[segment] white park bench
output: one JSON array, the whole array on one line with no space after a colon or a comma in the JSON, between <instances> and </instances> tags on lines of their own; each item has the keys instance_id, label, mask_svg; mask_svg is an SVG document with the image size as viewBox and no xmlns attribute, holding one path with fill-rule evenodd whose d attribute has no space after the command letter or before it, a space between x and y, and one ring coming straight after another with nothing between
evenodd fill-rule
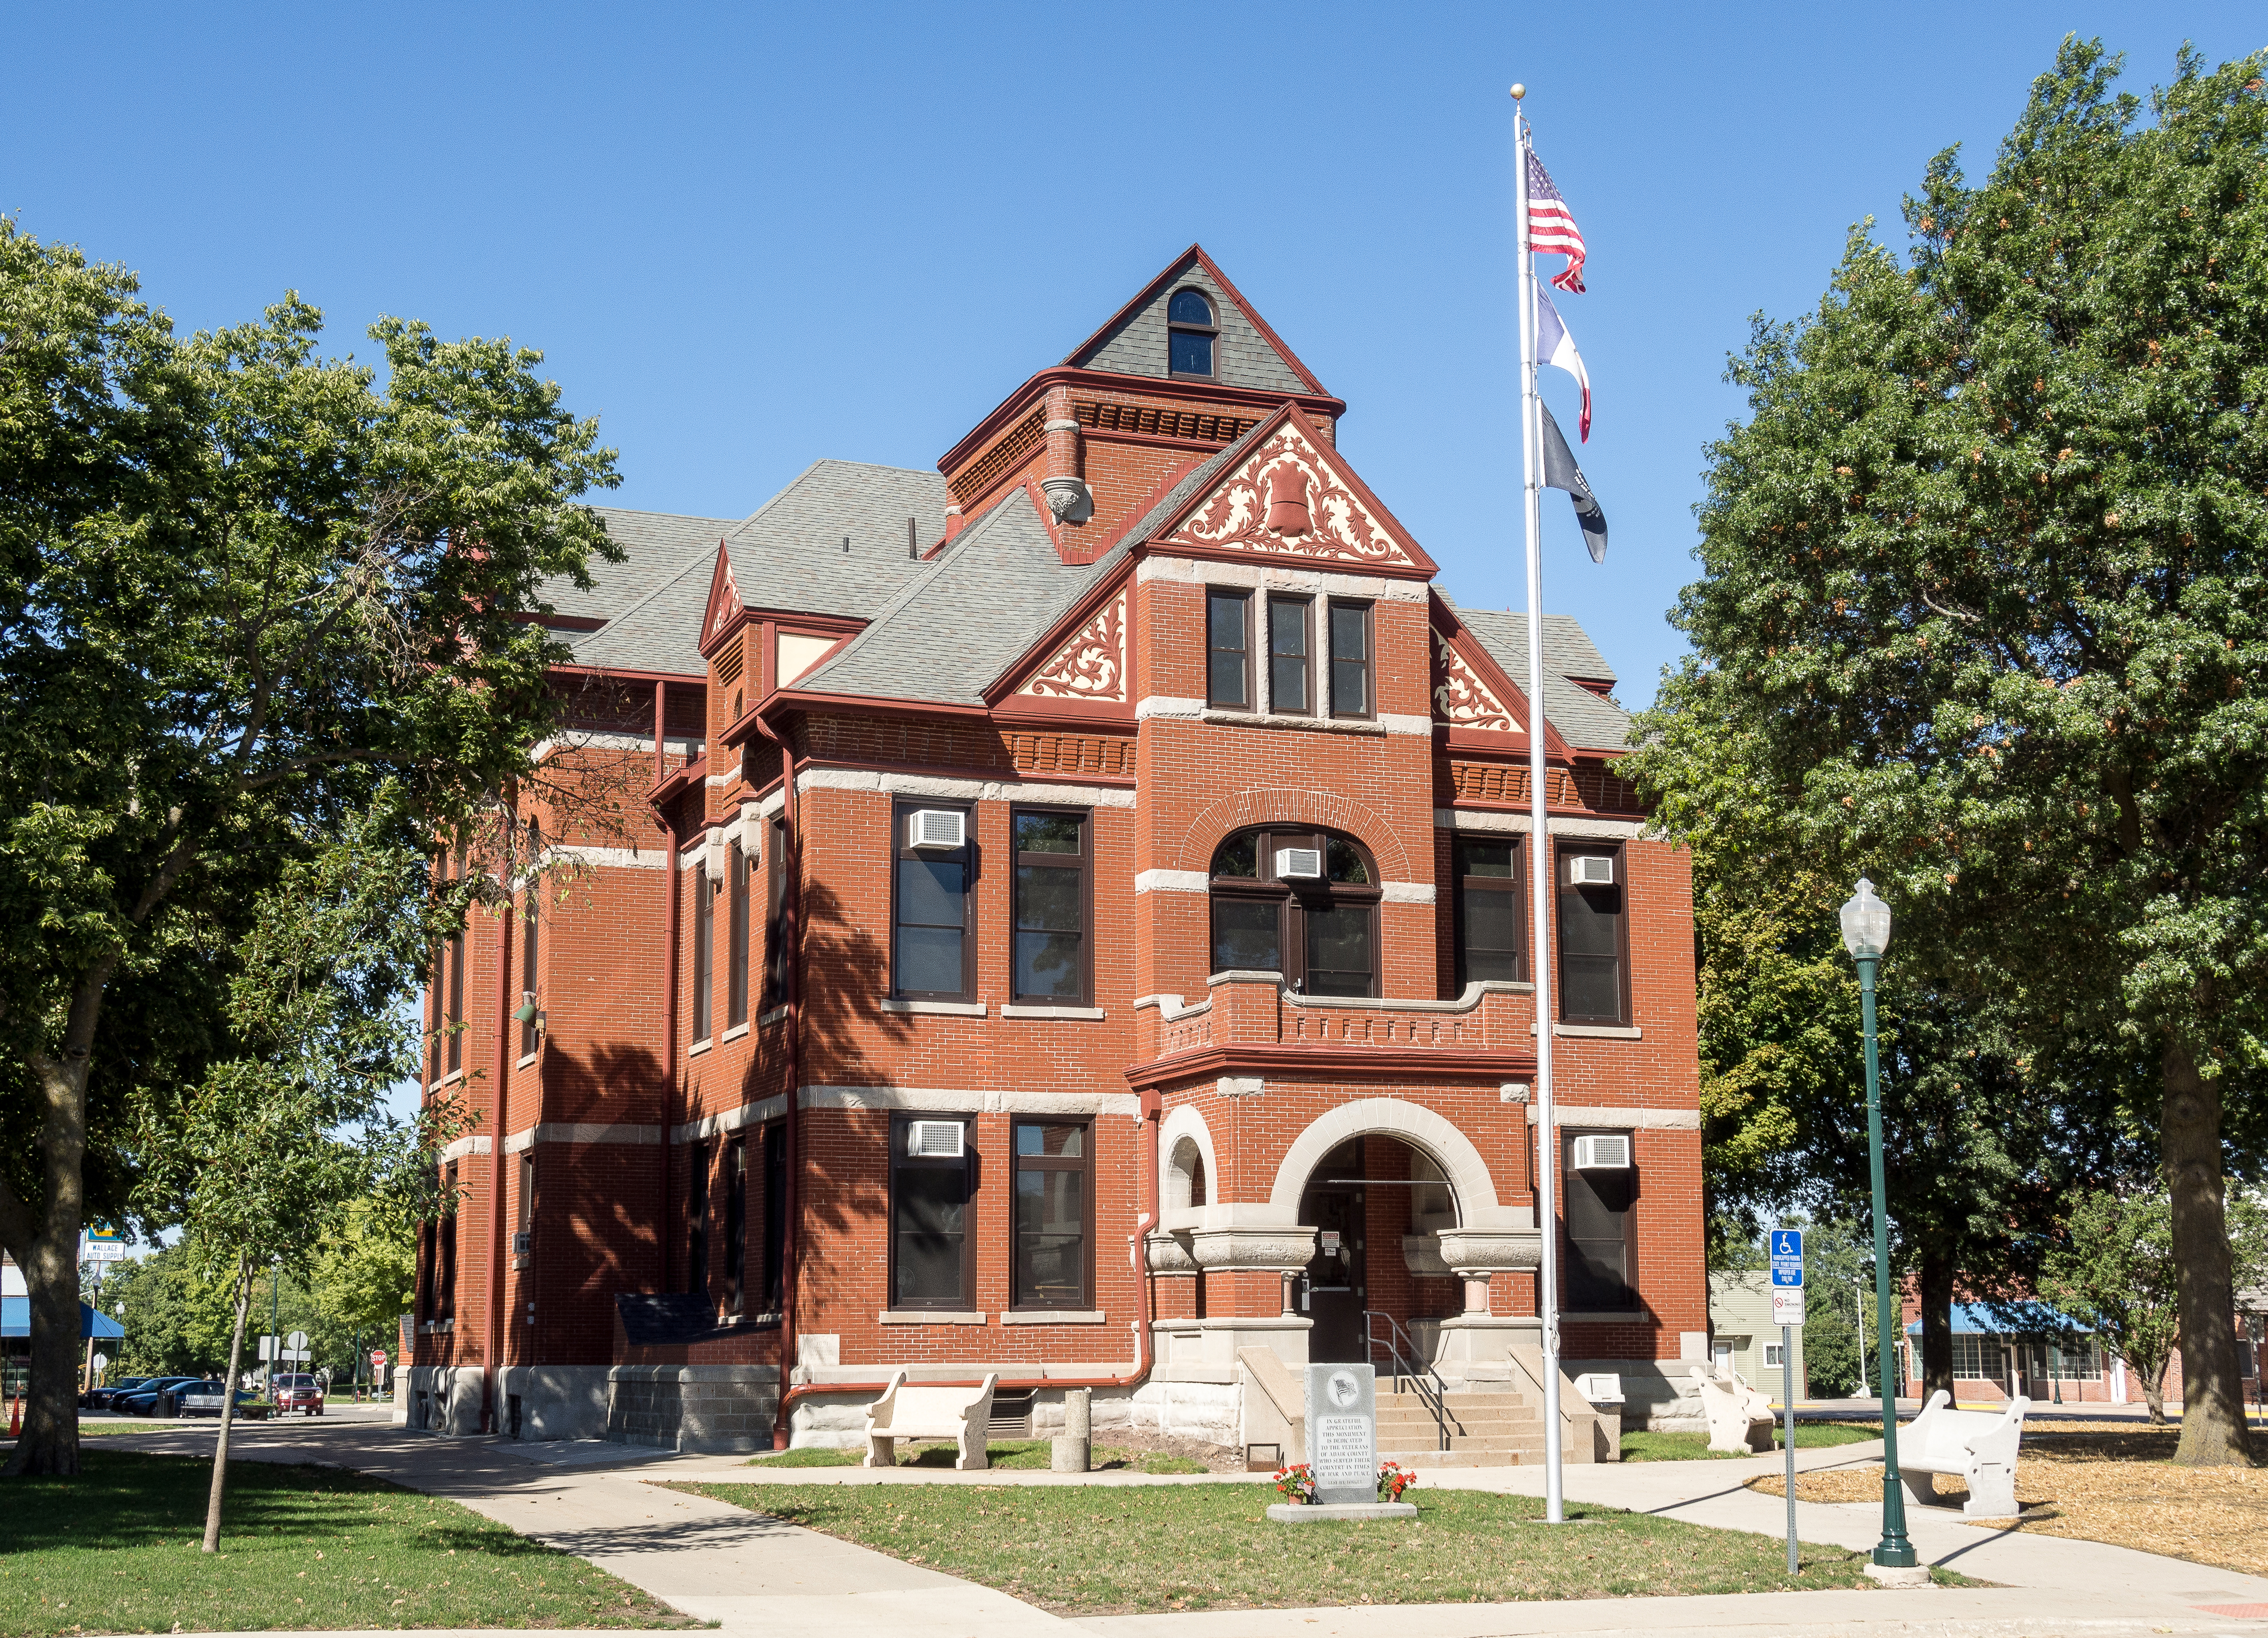
<instances>
[{"instance_id":1,"label":"white park bench","mask_svg":"<svg viewBox=\"0 0 2268 1638\"><path fill-rule=\"evenodd\" d=\"M896 1439L950 1439L959 1444L956 1470L983 1470L989 1465L985 1444L998 1374L988 1374L978 1387L909 1384L905 1369L895 1372L883 1393L867 1407L865 1431L868 1447L864 1466L894 1466Z\"/></svg>"},{"instance_id":2,"label":"white park bench","mask_svg":"<svg viewBox=\"0 0 2268 1638\"><path fill-rule=\"evenodd\" d=\"M1773 1416L1769 1396L1749 1385L1736 1371L1697 1363L1691 1371L1710 1429L1709 1450L1722 1452L1770 1452L1773 1448Z\"/></svg>"},{"instance_id":3,"label":"white park bench","mask_svg":"<svg viewBox=\"0 0 2268 1638\"><path fill-rule=\"evenodd\" d=\"M1932 1476L1941 1473L1962 1476L1970 1496L1963 1510L1966 1516L1998 1518L2016 1516L2015 1473L2022 1422L2031 1402L2020 1395L1998 1412L1951 1409L1948 1392L1941 1388L1933 1392L1921 1413L1898 1429L1898 1467L1910 1498L1918 1505L1940 1505Z\"/></svg>"}]
</instances>

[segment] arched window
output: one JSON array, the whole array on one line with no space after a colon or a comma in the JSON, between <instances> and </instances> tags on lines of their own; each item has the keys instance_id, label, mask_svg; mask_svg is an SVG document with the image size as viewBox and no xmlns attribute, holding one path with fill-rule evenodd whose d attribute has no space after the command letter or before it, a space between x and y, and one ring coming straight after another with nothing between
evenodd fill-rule
<instances>
[{"instance_id":1,"label":"arched window","mask_svg":"<svg viewBox=\"0 0 2268 1638\"><path fill-rule=\"evenodd\" d=\"M1263 827L1236 832L1219 845L1210 867L1211 970L1251 970L1281 972L1293 990L1314 995L1374 996L1378 993L1377 911L1381 893L1375 865L1359 844L1336 833L1292 827Z\"/></svg>"},{"instance_id":2,"label":"arched window","mask_svg":"<svg viewBox=\"0 0 2268 1638\"><path fill-rule=\"evenodd\" d=\"M1169 374L1212 379L1218 329L1213 306L1204 293L1194 288L1184 288L1174 292L1168 305Z\"/></svg>"}]
</instances>

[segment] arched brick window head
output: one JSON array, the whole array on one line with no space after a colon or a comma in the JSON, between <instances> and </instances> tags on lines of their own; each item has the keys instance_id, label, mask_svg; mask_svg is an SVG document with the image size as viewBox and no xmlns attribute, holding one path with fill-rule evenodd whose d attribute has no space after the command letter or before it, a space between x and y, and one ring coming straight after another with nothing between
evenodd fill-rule
<instances>
[{"instance_id":1,"label":"arched brick window head","mask_svg":"<svg viewBox=\"0 0 2268 1638\"><path fill-rule=\"evenodd\" d=\"M1270 826L1238 830L1215 850L1210 870L1211 972L1238 970L1280 972L1294 992L1317 995L1375 997L1378 992L1378 870L1369 852L1352 838L1324 830Z\"/></svg>"},{"instance_id":2,"label":"arched brick window head","mask_svg":"<svg viewBox=\"0 0 2268 1638\"><path fill-rule=\"evenodd\" d=\"M1169 375L1213 379L1218 329L1213 306L1204 293L1192 287L1175 291L1168 304Z\"/></svg>"}]
</instances>

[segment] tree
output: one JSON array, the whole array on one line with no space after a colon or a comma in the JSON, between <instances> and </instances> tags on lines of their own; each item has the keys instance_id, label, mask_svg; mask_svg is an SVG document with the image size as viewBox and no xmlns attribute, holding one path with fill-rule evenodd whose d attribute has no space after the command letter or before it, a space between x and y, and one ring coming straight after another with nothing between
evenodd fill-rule
<instances>
[{"instance_id":1,"label":"tree","mask_svg":"<svg viewBox=\"0 0 2268 1638\"><path fill-rule=\"evenodd\" d=\"M2110 90L2120 64L2098 45L2067 41L1979 187L1944 152L1908 207L1909 263L1856 230L1826 298L1800 325L1759 324L1731 378L1749 391L1749 417L1714 446L1700 520L1703 573L1678 604L1693 653L1663 689L1654 723L1727 742L1754 781L1748 801L1786 808L1802 857L1838 882L1870 871L1897 910L1905 969L1945 995L2007 1000L2009 1033L2034 1053L2068 1036L2118 1042L2152 1082L2132 1110L2154 1131L2170 1188L2187 1392L2179 1460L2246 1462L2224 1218L2225 1139L2256 1141L2257 1115L2230 1090L2259 1079L2268 977L2268 445L2256 417L2268 342L2268 121L2260 55L2209 70L2189 52L2148 105Z\"/></svg>"},{"instance_id":2,"label":"tree","mask_svg":"<svg viewBox=\"0 0 2268 1638\"><path fill-rule=\"evenodd\" d=\"M2123 1361L2142 1389L2153 1423L2164 1423L2163 1383L2167 1367L2181 1342L2177 1266L2173 1251L2171 1196L2162 1185L2123 1195L2111 1190L2088 1190L2071 1200L2057 1243L2045 1256L2039 1295L2091 1331L2106 1352ZM2233 1278L2240 1287L2268 1282L2268 1212L2253 1198L2238 1195L2229 1201L2228 1221Z\"/></svg>"},{"instance_id":3,"label":"tree","mask_svg":"<svg viewBox=\"0 0 2268 1638\"><path fill-rule=\"evenodd\" d=\"M1864 1225L1843 1218L1812 1221L1805 1233L1806 1314L1801 1342L1809 1393L1815 1398L1845 1398L1858 1392L1862 1378L1869 1390L1879 1388L1880 1376L1872 1361L1873 1257Z\"/></svg>"},{"instance_id":4,"label":"tree","mask_svg":"<svg viewBox=\"0 0 2268 1638\"><path fill-rule=\"evenodd\" d=\"M370 814L354 818L337 844L287 866L261 903L231 994L230 1025L243 1053L215 1064L151 1166L147 1189L178 1198L192 1259L203 1273L226 1279L233 1309L225 1380L232 1386L241 1372L245 1324L256 1273L272 1264L304 1274L315 1260L316 1243L305 1227L343 1214L352 1202L399 1223L454 1208L454 1199L436 1201L434 1150L451 1133L436 1129L437 1104L413 1126L398 1125L382 1112L387 1088L415 1071L419 1032L394 1003L413 982L427 938L427 864L421 845L389 836L402 821L389 782ZM233 1414L232 1393L224 1393L203 1546L217 1551Z\"/></svg>"},{"instance_id":5,"label":"tree","mask_svg":"<svg viewBox=\"0 0 2268 1638\"><path fill-rule=\"evenodd\" d=\"M181 340L138 299L133 277L0 226L0 1240L25 1269L33 1309L31 1413L7 1472L75 1472L76 1241L90 1209L118 1217L153 1155L136 1150L238 1048L228 1038L229 986L254 907L287 865L318 850L388 781L402 823L438 845L511 845L512 791L552 716L544 671L563 652L526 615L548 576L586 584L589 558L620 555L578 495L615 483L612 454L534 372L541 355L489 340L442 343L421 325L388 318L372 328L386 372L317 356L320 314L289 297L260 322ZM515 877L510 860L454 879L453 906Z\"/></svg>"},{"instance_id":6,"label":"tree","mask_svg":"<svg viewBox=\"0 0 2268 1638\"><path fill-rule=\"evenodd\" d=\"M323 1244L314 1265L314 1285L323 1311L337 1327L357 1339L392 1338L400 1317L414 1307L416 1275L416 1239L413 1227L372 1199L351 1202L337 1230ZM359 1373L359 1349L349 1366Z\"/></svg>"}]
</instances>

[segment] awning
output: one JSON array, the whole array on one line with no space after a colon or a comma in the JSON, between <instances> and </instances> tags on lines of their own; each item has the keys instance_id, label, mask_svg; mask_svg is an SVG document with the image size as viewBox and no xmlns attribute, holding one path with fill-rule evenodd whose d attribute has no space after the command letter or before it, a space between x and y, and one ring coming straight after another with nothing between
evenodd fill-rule
<instances>
[{"instance_id":1,"label":"awning","mask_svg":"<svg viewBox=\"0 0 2268 1638\"><path fill-rule=\"evenodd\" d=\"M1951 1310L1951 1331L1954 1334L2007 1335L2046 1337L2073 1332L2088 1332L2090 1329L2043 1302L2028 1302L2011 1306L2012 1323L1982 1304L1954 1303ZM1922 1333L1922 1323L1918 1319L1906 1327L1908 1336L1918 1337Z\"/></svg>"},{"instance_id":2,"label":"awning","mask_svg":"<svg viewBox=\"0 0 2268 1638\"><path fill-rule=\"evenodd\" d=\"M0 1339L28 1338L30 1332L30 1301L27 1295L0 1298ZM81 1302L81 1339L113 1340L123 1339L124 1330L118 1322Z\"/></svg>"}]
</instances>

